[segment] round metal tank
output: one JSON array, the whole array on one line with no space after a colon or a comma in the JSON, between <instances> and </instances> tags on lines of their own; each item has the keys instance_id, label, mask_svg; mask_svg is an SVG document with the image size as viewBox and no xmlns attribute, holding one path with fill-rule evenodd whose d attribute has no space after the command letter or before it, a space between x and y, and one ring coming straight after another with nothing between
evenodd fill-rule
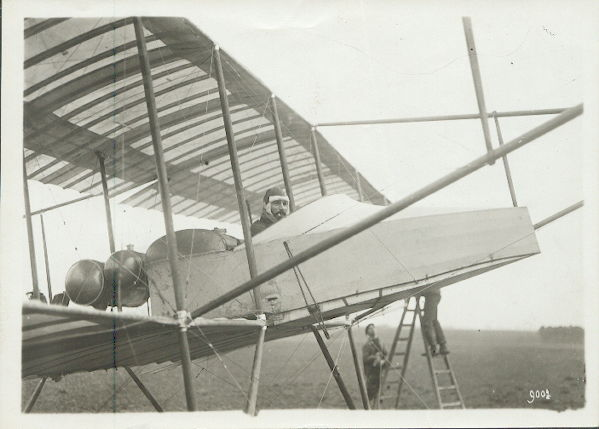
<instances>
[{"instance_id":1,"label":"round metal tank","mask_svg":"<svg viewBox=\"0 0 599 429\"><path fill-rule=\"evenodd\" d=\"M86 259L77 262L71 266L66 275L65 286L65 291L69 299L74 302L81 305L92 305L97 304L103 301L105 292L104 287L105 283L104 270L104 264L98 261Z\"/></svg>"},{"instance_id":2,"label":"round metal tank","mask_svg":"<svg viewBox=\"0 0 599 429\"><path fill-rule=\"evenodd\" d=\"M145 304L149 296L147 276L144 269L144 255L131 249L114 252L104 265L104 275L107 287L111 291L120 286L121 305L128 307L137 307Z\"/></svg>"}]
</instances>

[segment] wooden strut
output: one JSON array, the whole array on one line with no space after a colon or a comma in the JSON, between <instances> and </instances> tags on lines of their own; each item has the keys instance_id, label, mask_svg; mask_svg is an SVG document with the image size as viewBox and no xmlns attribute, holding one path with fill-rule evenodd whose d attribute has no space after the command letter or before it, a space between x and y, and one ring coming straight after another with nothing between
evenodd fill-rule
<instances>
[{"instance_id":1,"label":"wooden strut","mask_svg":"<svg viewBox=\"0 0 599 429\"><path fill-rule=\"evenodd\" d=\"M318 123L314 125L315 127L338 126L374 125L383 124L410 123L448 121L459 120L469 120L478 119L482 116L478 113L474 114L462 114L446 115L428 116L414 117L396 118L365 120L343 121L335 121ZM537 109L499 112L487 113L488 116L494 115L498 117L512 117L533 116L559 114L563 112L567 108L551 108L547 109Z\"/></svg>"},{"instance_id":2,"label":"wooden strut","mask_svg":"<svg viewBox=\"0 0 599 429\"><path fill-rule=\"evenodd\" d=\"M365 410L370 410L370 405L369 400L367 394L367 390L365 382L365 378L358 354L356 348L353 335L352 326L350 324L347 328L348 337L353 360L360 393L363 406Z\"/></svg>"},{"instance_id":3,"label":"wooden strut","mask_svg":"<svg viewBox=\"0 0 599 429\"><path fill-rule=\"evenodd\" d=\"M150 66L147 51L142 23L140 18L136 16L133 20L135 32L146 101L157 171L159 188L166 232L167 250L175 297L177 313L177 318L180 324L178 332L187 408L189 412L196 410L196 402L193 387L193 377L191 367L191 360L186 323L189 315L185 309L185 295L178 268L177 243L174 229L167 173L161 140L160 127L157 112Z\"/></svg>"},{"instance_id":4,"label":"wooden strut","mask_svg":"<svg viewBox=\"0 0 599 429\"><path fill-rule=\"evenodd\" d=\"M84 196L71 200L65 202L50 206L31 212L32 217L34 215L40 214L62 207L82 201L92 198L96 197L98 195L89 194Z\"/></svg>"},{"instance_id":5,"label":"wooden strut","mask_svg":"<svg viewBox=\"0 0 599 429\"><path fill-rule=\"evenodd\" d=\"M323 176L322 167L319 150L315 127L311 127L311 139L314 150L314 155L315 163L317 174L322 196L326 196L327 194L326 184Z\"/></svg>"},{"instance_id":6,"label":"wooden strut","mask_svg":"<svg viewBox=\"0 0 599 429\"><path fill-rule=\"evenodd\" d=\"M44 386L47 379L47 377L42 377L36 386L33 393L24 410L24 413L30 413L34 406Z\"/></svg>"},{"instance_id":7,"label":"wooden strut","mask_svg":"<svg viewBox=\"0 0 599 429\"><path fill-rule=\"evenodd\" d=\"M507 181L513 206L516 207L518 206L516 197L515 190L512 179L511 173L507 156L503 156L502 158ZM504 143L502 134L498 119L496 112L492 113L496 127L499 145L502 146Z\"/></svg>"},{"instance_id":8,"label":"wooden strut","mask_svg":"<svg viewBox=\"0 0 599 429\"><path fill-rule=\"evenodd\" d=\"M415 192L379 210L375 213L334 234L297 254L293 258L286 260L263 272L256 277L247 281L215 299L205 304L192 312L192 317L197 317L253 289L257 286L272 279L296 265L302 263L361 232L455 182L487 165L490 160L495 160L520 148L545 134L577 117L583 113L583 105L579 104L568 109L559 115L519 136L502 146L473 160L452 172L438 179Z\"/></svg>"},{"instance_id":9,"label":"wooden strut","mask_svg":"<svg viewBox=\"0 0 599 429\"><path fill-rule=\"evenodd\" d=\"M28 184L25 159L23 157L23 185L24 197L25 215L28 238L28 242L30 261L31 275L32 279L33 299L40 300L40 295L38 279L36 258L34 242L33 229L31 218L30 198Z\"/></svg>"},{"instance_id":10,"label":"wooden strut","mask_svg":"<svg viewBox=\"0 0 599 429\"><path fill-rule=\"evenodd\" d=\"M533 226L535 230L539 229L556 220L578 209L583 207L585 201L580 201L550 216L540 221Z\"/></svg>"},{"instance_id":11,"label":"wooden strut","mask_svg":"<svg viewBox=\"0 0 599 429\"><path fill-rule=\"evenodd\" d=\"M95 152L99 162L101 179L102 186L107 228L109 243L110 255L114 254L116 250L114 236L112 218L109 195L104 159L104 155L99 152ZM113 295L113 301L115 289L116 289L116 298L117 308L119 312L122 311L122 302L120 286L114 275L112 287Z\"/></svg>"},{"instance_id":12,"label":"wooden strut","mask_svg":"<svg viewBox=\"0 0 599 429\"><path fill-rule=\"evenodd\" d=\"M468 51L472 75L479 111L480 118L487 152L491 152L493 149L489 129L487 112L485 104L484 95L480 70L477 53L474 40L471 21L470 17L463 17L462 20ZM494 164L494 161L489 161L490 165Z\"/></svg>"},{"instance_id":13,"label":"wooden strut","mask_svg":"<svg viewBox=\"0 0 599 429\"><path fill-rule=\"evenodd\" d=\"M289 204L290 212L294 212L296 208L294 196L290 178L289 171L283 137L280 122L276 100L276 96L272 93L271 97L273 118L273 121L275 132L281 167L286 192L289 199Z\"/></svg>"},{"instance_id":14,"label":"wooden strut","mask_svg":"<svg viewBox=\"0 0 599 429\"><path fill-rule=\"evenodd\" d=\"M257 269L247 208L245 202L244 191L234 134L227 95L226 84L222 64L219 47L215 45L214 50L216 76L219 90L219 94L228 147L242 227L244 238L246 255L251 279L256 278L258 274ZM265 334L265 328L261 330L256 344L248 397L244 411L251 415L255 415L263 350ZM262 313L262 299L259 287L253 290L253 296L255 307L259 313Z\"/></svg>"},{"instance_id":15,"label":"wooden strut","mask_svg":"<svg viewBox=\"0 0 599 429\"><path fill-rule=\"evenodd\" d=\"M327 348L317 328L313 325L310 325L311 329L325 358L329 367L347 405L348 409L356 409L350 394L338 370L337 366L334 361Z\"/></svg>"},{"instance_id":16,"label":"wooden strut","mask_svg":"<svg viewBox=\"0 0 599 429\"><path fill-rule=\"evenodd\" d=\"M107 179L104 161L104 157L102 153L96 152L99 161L105 209L110 251L112 255L116 251L115 244L111 210L108 190ZM126 371L138 387L158 412L163 412L162 408L156 399L131 368L124 366ZM118 312L122 312L122 299L120 285L117 281L116 288L116 299ZM115 289L115 285L113 284L113 290Z\"/></svg>"},{"instance_id":17,"label":"wooden strut","mask_svg":"<svg viewBox=\"0 0 599 429\"><path fill-rule=\"evenodd\" d=\"M49 262L49 257L47 247L47 243L45 231L45 225L43 215L44 214L40 214L40 222L41 226L42 238L44 257L46 277L47 283L48 299L48 303L51 303L53 296L52 292L50 271Z\"/></svg>"},{"instance_id":18,"label":"wooden strut","mask_svg":"<svg viewBox=\"0 0 599 429\"><path fill-rule=\"evenodd\" d=\"M357 169L355 169L356 181L356 185L358 193L359 201L361 202L365 201L364 200L363 192L361 184L360 175Z\"/></svg>"},{"instance_id":19,"label":"wooden strut","mask_svg":"<svg viewBox=\"0 0 599 429\"><path fill-rule=\"evenodd\" d=\"M163 408L161 406L155 398L143 383L136 375L131 368L125 367L126 371L146 397L151 403L158 412L163 412Z\"/></svg>"}]
</instances>

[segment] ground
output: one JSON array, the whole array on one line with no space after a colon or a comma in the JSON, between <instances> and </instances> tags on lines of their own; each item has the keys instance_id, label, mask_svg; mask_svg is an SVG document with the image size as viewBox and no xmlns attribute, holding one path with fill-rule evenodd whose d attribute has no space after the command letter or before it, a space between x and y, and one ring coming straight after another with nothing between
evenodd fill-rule
<instances>
[{"instance_id":1,"label":"ground","mask_svg":"<svg viewBox=\"0 0 599 429\"><path fill-rule=\"evenodd\" d=\"M450 357L467 408L546 408L560 411L584 406L585 375L583 342L579 340L546 341L536 332L462 331L447 331L451 352ZM344 408L345 404L311 333L267 343L262 369L258 407L262 409L299 408ZM68 375L58 382L48 380L33 412L101 412L152 411L152 407L123 369ZM254 349L246 348L222 356L194 361L195 389L199 410L227 409L242 409L245 399ZM166 410L171 411L186 409L180 366L163 364L133 368ZM420 355L423 350L419 331L415 337L406 380L410 386L403 391L401 408L419 409L436 407L432 386L425 358ZM359 409L361 403L346 332L336 329L328 343L333 357L339 360L339 369ZM28 380L23 382L23 405L27 402L38 380ZM389 348L393 335L393 329L380 327L379 335ZM549 391L551 399L535 398L531 404L530 391ZM354 331L359 350L365 336L361 328Z\"/></svg>"}]
</instances>

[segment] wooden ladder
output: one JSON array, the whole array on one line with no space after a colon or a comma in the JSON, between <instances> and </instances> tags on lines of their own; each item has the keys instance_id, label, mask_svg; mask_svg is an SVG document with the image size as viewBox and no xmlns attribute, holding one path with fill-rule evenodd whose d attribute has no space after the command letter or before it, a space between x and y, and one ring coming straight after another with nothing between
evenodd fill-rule
<instances>
[{"instance_id":1,"label":"wooden ladder","mask_svg":"<svg viewBox=\"0 0 599 429\"><path fill-rule=\"evenodd\" d=\"M411 298L407 299L388 357L388 364L383 372L381 382L382 390L379 398L381 402L388 400L394 401L394 408L398 408L402 391L404 385L417 316L422 327L422 313L420 301L423 297ZM438 405L440 409L465 408L464 402L453 370L447 355L440 355L441 359L435 359L431 354L424 337L424 332L421 330L429 371ZM443 363L441 368L436 367L434 363L439 360ZM402 357L401 364L395 363L397 355ZM408 327L407 335L401 335L404 327Z\"/></svg>"}]
</instances>

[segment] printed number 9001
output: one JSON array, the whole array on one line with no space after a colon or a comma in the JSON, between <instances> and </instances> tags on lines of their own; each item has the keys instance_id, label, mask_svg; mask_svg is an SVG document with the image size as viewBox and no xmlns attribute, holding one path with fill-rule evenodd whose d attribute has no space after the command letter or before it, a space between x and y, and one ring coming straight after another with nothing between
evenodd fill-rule
<instances>
[{"instance_id":1,"label":"printed number 9001","mask_svg":"<svg viewBox=\"0 0 599 429\"><path fill-rule=\"evenodd\" d=\"M529 393L530 400L527 400L527 403L531 404L537 399L549 400L552 398L548 389L541 390L530 390Z\"/></svg>"}]
</instances>

